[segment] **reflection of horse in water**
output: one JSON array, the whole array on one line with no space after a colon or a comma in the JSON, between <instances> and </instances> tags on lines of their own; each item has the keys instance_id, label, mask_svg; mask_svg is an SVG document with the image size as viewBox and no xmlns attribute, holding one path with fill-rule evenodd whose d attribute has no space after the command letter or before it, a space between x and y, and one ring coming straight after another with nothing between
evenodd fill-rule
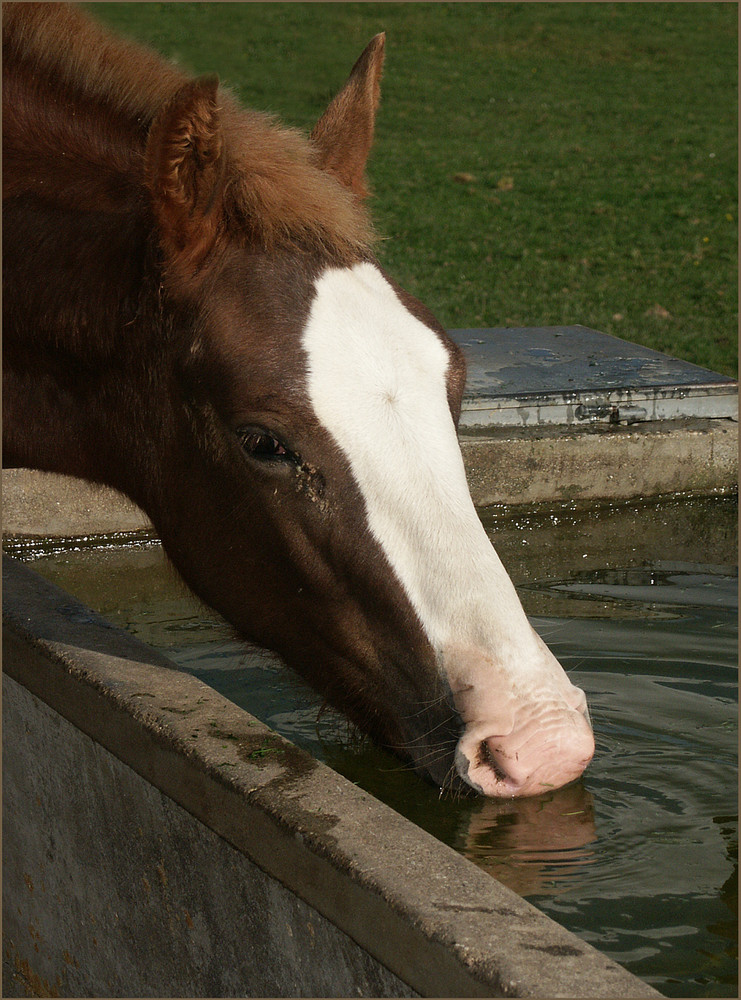
<instances>
[{"instance_id":1,"label":"reflection of horse in water","mask_svg":"<svg viewBox=\"0 0 741 1000\"><path fill-rule=\"evenodd\" d=\"M4 12L3 117L4 141L4 457L7 463L64 473L111 485L131 497L150 516L172 561L191 588L247 638L273 649L358 725L441 786L468 785L488 795L524 796L567 783L581 774L595 748L583 696L533 630L470 502L456 432L465 375L463 357L428 310L387 276L373 256L371 228L363 205L365 162L371 148L384 49L383 35L373 39L308 139L240 106L212 78L190 79L152 53L109 36L73 6L10 3Z\"/></svg>"},{"instance_id":2,"label":"reflection of horse in water","mask_svg":"<svg viewBox=\"0 0 741 1000\"><path fill-rule=\"evenodd\" d=\"M520 895L557 895L572 889L581 869L592 864L597 857L590 847L597 840L593 796L579 783L535 798L511 800L488 800L477 803L466 814L457 833L455 846L468 858Z\"/></svg>"}]
</instances>

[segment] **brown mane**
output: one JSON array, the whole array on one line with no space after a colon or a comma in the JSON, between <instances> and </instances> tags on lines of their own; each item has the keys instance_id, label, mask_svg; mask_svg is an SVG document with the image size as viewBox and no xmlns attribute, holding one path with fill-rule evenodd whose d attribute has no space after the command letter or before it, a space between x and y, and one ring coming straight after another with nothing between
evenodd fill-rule
<instances>
[{"instance_id":1,"label":"brown mane","mask_svg":"<svg viewBox=\"0 0 741 1000\"><path fill-rule=\"evenodd\" d=\"M54 3L11 3L3 5L3 58L6 66L12 56L15 74L4 79L3 112L6 141L3 198L27 192L57 204L90 205L110 211L126 211L145 197L144 154L148 130L158 113L189 80L183 72L143 46L118 39L71 7ZM224 202L227 219L250 240L258 239L264 247L300 246L344 259L366 253L373 240L372 228L359 198L319 166L319 153L313 141L262 113L244 109L221 87L217 94L224 139Z\"/></svg>"}]
</instances>

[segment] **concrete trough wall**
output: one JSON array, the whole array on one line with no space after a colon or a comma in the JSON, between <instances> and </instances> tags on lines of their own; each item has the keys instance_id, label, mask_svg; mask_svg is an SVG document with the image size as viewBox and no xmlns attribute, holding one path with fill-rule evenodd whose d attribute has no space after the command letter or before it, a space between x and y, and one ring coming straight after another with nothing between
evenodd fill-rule
<instances>
[{"instance_id":1,"label":"concrete trough wall","mask_svg":"<svg viewBox=\"0 0 741 1000\"><path fill-rule=\"evenodd\" d=\"M177 671L162 655L117 629L19 563L4 557L3 901L4 995L122 996L417 996L649 997L659 994L528 904L477 867L275 733L193 677Z\"/></svg>"},{"instance_id":2,"label":"concrete trough wall","mask_svg":"<svg viewBox=\"0 0 741 1000\"><path fill-rule=\"evenodd\" d=\"M735 491L738 487L738 422L730 419L695 419L620 426L503 428L460 434L460 442L472 497L478 506L497 504L535 504L565 501L592 503L598 501L620 501L679 493L710 494L721 491Z\"/></svg>"}]
</instances>

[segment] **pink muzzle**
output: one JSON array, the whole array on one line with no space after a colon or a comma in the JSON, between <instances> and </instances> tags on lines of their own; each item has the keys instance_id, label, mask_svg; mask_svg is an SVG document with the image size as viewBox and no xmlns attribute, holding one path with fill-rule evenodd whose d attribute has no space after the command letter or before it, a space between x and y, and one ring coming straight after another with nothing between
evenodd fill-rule
<instances>
[{"instance_id":1,"label":"pink muzzle","mask_svg":"<svg viewBox=\"0 0 741 1000\"><path fill-rule=\"evenodd\" d=\"M581 775L592 758L595 749L594 738L583 693L573 686L573 705L561 700L524 705L513 713L511 731L503 733L493 720L469 721L456 749L456 767L462 779L484 795L502 798L533 796L569 784Z\"/></svg>"}]
</instances>

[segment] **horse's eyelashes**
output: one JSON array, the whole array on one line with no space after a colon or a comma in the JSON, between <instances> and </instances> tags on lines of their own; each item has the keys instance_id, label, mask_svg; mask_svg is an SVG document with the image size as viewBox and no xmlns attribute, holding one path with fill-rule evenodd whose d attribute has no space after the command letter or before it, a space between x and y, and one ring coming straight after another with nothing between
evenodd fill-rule
<instances>
[{"instance_id":1,"label":"horse's eyelashes","mask_svg":"<svg viewBox=\"0 0 741 1000\"><path fill-rule=\"evenodd\" d=\"M237 432L243 450L249 455L257 459L283 461L295 461L295 457L280 440L268 432L257 428L246 428Z\"/></svg>"}]
</instances>

